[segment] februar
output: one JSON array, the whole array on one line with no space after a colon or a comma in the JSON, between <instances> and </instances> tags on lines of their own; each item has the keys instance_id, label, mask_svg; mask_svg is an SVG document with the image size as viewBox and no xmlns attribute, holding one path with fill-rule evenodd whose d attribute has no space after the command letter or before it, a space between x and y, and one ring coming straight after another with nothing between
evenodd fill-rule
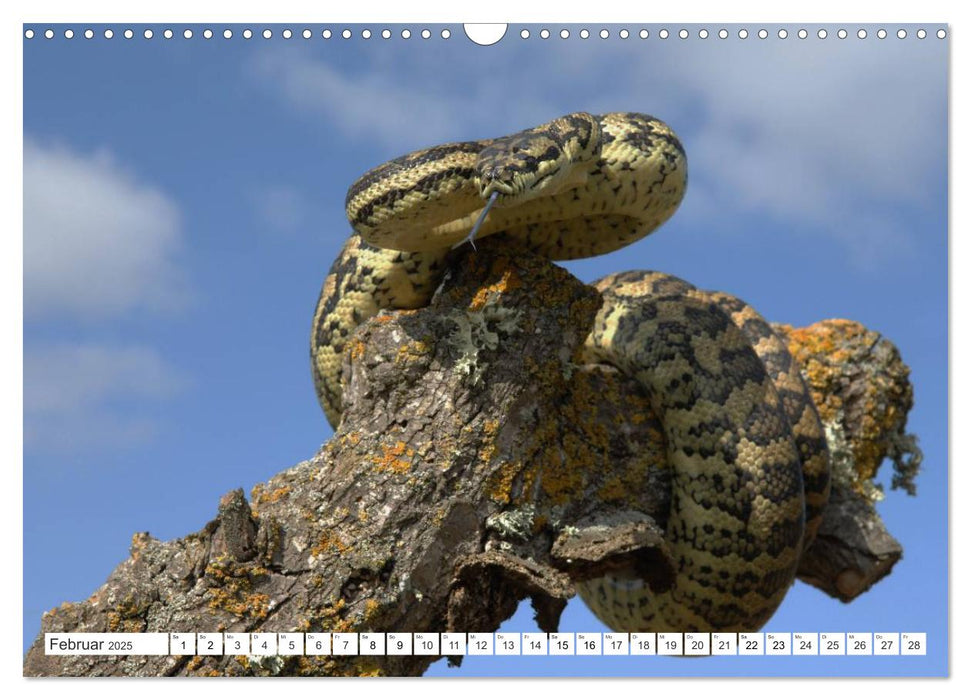
<instances>
[{"instance_id":1,"label":"februar","mask_svg":"<svg viewBox=\"0 0 971 700\"><path fill-rule=\"evenodd\" d=\"M89 640L77 641L70 639L61 639L52 636L48 638L48 651L58 650L63 651L98 651L103 650L104 640Z\"/></svg>"}]
</instances>

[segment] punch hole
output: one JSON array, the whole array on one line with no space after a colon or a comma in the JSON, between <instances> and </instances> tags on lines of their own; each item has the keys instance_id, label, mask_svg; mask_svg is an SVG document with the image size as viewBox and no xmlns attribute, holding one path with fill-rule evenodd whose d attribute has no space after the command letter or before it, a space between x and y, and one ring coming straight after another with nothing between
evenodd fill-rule
<instances>
[{"instance_id":1,"label":"punch hole","mask_svg":"<svg viewBox=\"0 0 971 700\"><path fill-rule=\"evenodd\" d=\"M350 29L344 29L341 33L342 38L346 40L350 39L352 35L352 33Z\"/></svg>"},{"instance_id":2,"label":"punch hole","mask_svg":"<svg viewBox=\"0 0 971 700\"><path fill-rule=\"evenodd\" d=\"M700 29L698 33L699 38L702 39L706 39L709 37L709 33L707 29Z\"/></svg>"},{"instance_id":3,"label":"punch hole","mask_svg":"<svg viewBox=\"0 0 971 700\"><path fill-rule=\"evenodd\" d=\"M566 29L562 29L560 33L561 40L562 39L568 39L570 35L569 31Z\"/></svg>"},{"instance_id":4,"label":"punch hole","mask_svg":"<svg viewBox=\"0 0 971 700\"><path fill-rule=\"evenodd\" d=\"M107 39L112 39L114 36L114 32L110 28L104 30L104 38Z\"/></svg>"},{"instance_id":5,"label":"punch hole","mask_svg":"<svg viewBox=\"0 0 971 700\"><path fill-rule=\"evenodd\" d=\"M463 26L466 36L475 43L481 46L487 46L495 44L503 38L507 30L508 24L503 24L470 23Z\"/></svg>"},{"instance_id":6,"label":"punch hole","mask_svg":"<svg viewBox=\"0 0 971 700\"><path fill-rule=\"evenodd\" d=\"M74 37L74 33L72 29L68 29L64 31L64 37L67 39L71 39Z\"/></svg>"},{"instance_id":7,"label":"punch hole","mask_svg":"<svg viewBox=\"0 0 971 700\"><path fill-rule=\"evenodd\" d=\"M807 30L803 28L804 29L800 29L797 33L798 38L803 40L807 38L808 36L808 32Z\"/></svg>"},{"instance_id":8,"label":"punch hole","mask_svg":"<svg viewBox=\"0 0 971 700\"><path fill-rule=\"evenodd\" d=\"M720 39L727 39L729 35L729 32L725 29L723 28L719 30L718 35Z\"/></svg>"},{"instance_id":9,"label":"punch hole","mask_svg":"<svg viewBox=\"0 0 971 700\"><path fill-rule=\"evenodd\" d=\"M946 38L947 34L945 30L940 28L937 32L937 38L942 39Z\"/></svg>"},{"instance_id":10,"label":"punch hole","mask_svg":"<svg viewBox=\"0 0 971 700\"><path fill-rule=\"evenodd\" d=\"M609 31L606 29L602 29L599 34L600 38L603 39L607 39L609 36Z\"/></svg>"},{"instance_id":11,"label":"punch hole","mask_svg":"<svg viewBox=\"0 0 971 700\"><path fill-rule=\"evenodd\" d=\"M621 29L619 33L619 37L623 40L626 40L629 36L629 31L626 29Z\"/></svg>"},{"instance_id":12,"label":"punch hole","mask_svg":"<svg viewBox=\"0 0 971 700\"><path fill-rule=\"evenodd\" d=\"M282 37L286 40L287 40L291 39L293 35L292 31L288 28L282 31Z\"/></svg>"},{"instance_id":13,"label":"punch hole","mask_svg":"<svg viewBox=\"0 0 971 700\"><path fill-rule=\"evenodd\" d=\"M837 35L839 39L844 39L846 38L848 34L846 30L842 28L838 30Z\"/></svg>"},{"instance_id":14,"label":"punch hole","mask_svg":"<svg viewBox=\"0 0 971 700\"><path fill-rule=\"evenodd\" d=\"M857 35L859 39L864 39L867 37L867 33L865 29L862 29L858 30Z\"/></svg>"},{"instance_id":15,"label":"punch hole","mask_svg":"<svg viewBox=\"0 0 971 700\"><path fill-rule=\"evenodd\" d=\"M643 40L648 38L649 36L649 31L646 29L641 29L639 33L639 37Z\"/></svg>"},{"instance_id":16,"label":"punch hole","mask_svg":"<svg viewBox=\"0 0 971 700\"><path fill-rule=\"evenodd\" d=\"M191 29L185 29L183 32L183 37L186 39L191 39L193 35Z\"/></svg>"},{"instance_id":17,"label":"punch hole","mask_svg":"<svg viewBox=\"0 0 971 700\"><path fill-rule=\"evenodd\" d=\"M666 29L661 29L658 33L659 38L663 39L667 39L669 35L669 31Z\"/></svg>"},{"instance_id":18,"label":"punch hole","mask_svg":"<svg viewBox=\"0 0 971 700\"><path fill-rule=\"evenodd\" d=\"M253 35L253 31L247 28L242 33L243 38L247 40L251 39Z\"/></svg>"},{"instance_id":19,"label":"punch hole","mask_svg":"<svg viewBox=\"0 0 971 700\"><path fill-rule=\"evenodd\" d=\"M585 39L589 38L590 33L586 28L580 30L579 35L581 39Z\"/></svg>"},{"instance_id":20,"label":"punch hole","mask_svg":"<svg viewBox=\"0 0 971 700\"><path fill-rule=\"evenodd\" d=\"M528 39L530 35L528 29L525 29L521 30L520 35L522 39Z\"/></svg>"},{"instance_id":21,"label":"punch hole","mask_svg":"<svg viewBox=\"0 0 971 700\"><path fill-rule=\"evenodd\" d=\"M767 39L768 37L768 32L767 30L763 28L758 31L758 37L763 40Z\"/></svg>"},{"instance_id":22,"label":"punch hole","mask_svg":"<svg viewBox=\"0 0 971 700\"><path fill-rule=\"evenodd\" d=\"M232 31L228 29L224 30L223 35L224 39L231 39L233 35Z\"/></svg>"},{"instance_id":23,"label":"punch hole","mask_svg":"<svg viewBox=\"0 0 971 700\"><path fill-rule=\"evenodd\" d=\"M738 34L739 38L745 40L748 36L748 31L744 28L739 30Z\"/></svg>"},{"instance_id":24,"label":"punch hole","mask_svg":"<svg viewBox=\"0 0 971 700\"><path fill-rule=\"evenodd\" d=\"M916 37L917 35L918 39L922 39L926 38L927 33L924 29L920 29L916 32Z\"/></svg>"},{"instance_id":25,"label":"punch hole","mask_svg":"<svg viewBox=\"0 0 971 700\"><path fill-rule=\"evenodd\" d=\"M144 38L147 39L152 39L154 35L154 32L150 29L146 29L143 34Z\"/></svg>"},{"instance_id":26,"label":"punch hole","mask_svg":"<svg viewBox=\"0 0 971 700\"><path fill-rule=\"evenodd\" d=\"M34 37L34 31L31 29L27 29L24 34L25 38L28 39L33 39Z\"/></svg>"},{"instance_id":27,"label":"punch hole","mask_svg":"<svg viewBox=\"0 0 971 700\"><path fill-rule=\"evenodd\" d=\"M163 37L166 39L172 39L174 35L172 30L170 29L165 29L163 32Z\"/></svg>"},{"instance_id":28,"label":"punch hole","mask_svg":"<svg viewBox=\"0 0 971 700\"><path fill-rule=\"evenodd\" d=\"M897 38L902 39L906 38L907 34L906 30L902 29L899 29L897 33Z\"/></svg>"},{"instance_id":29,"label":"punch hole","mask_svg":"<svg viewBox=\"0 0 971 700\"><path fill-rule=\"evenodd\" d=\"M403 29L401 32L401 37L404 39L410 39L411 35L411 33L409 29Z\"/></svg>"},{"instance_id":30,"label":"punch hole","mask_svg":"<svg viewBox=\"0 0 971 700\"><path fill-rule=\"evenodd\" d=\"M133 30L129 29L126 29L124 33L124 37L129 40L133 38L134 34Z\"/></svg>"},{"instance_id":31,"label":"punch hole","mask_svg":"<svg viewBox=\"0 0 971 700\"><path fill-rule=\"evenodd\" d=\"M370 39L372 35L371 31L368 29L363 29L361 33L362 38L366 40Z\"/></svg>"},{"instance_id":32,"label":"punch hole","mask_svg":"<svg viewBox=\"0 0 971 700\"><path fill-rule=\"evenodd\" d=\"M787 38L788 34L787 30L783 28L784 29L779 29L778 34L779 39L783 39L783 40Z\"/></svg>"},{"instance_id":33,"label":"punch hole","mask_svg":"<svg viewBox=\"0 0 971 700\"><path fill-rule=\"evenodd\" d=\"M547 29L542 29L540 32L540 37L545 40L549 38L550 36L550 31Z\"/></svg>"},{"instance_id":34,"label":"punch hole","mask_svg":"<svg viewBox=\"0 0 971 700\"><path fill-rule=\"evenodd\" d=\"M441 37L443 40L447 40L450 38L451 34L450 30L446 28L441 31Z\"/></svg>"},{"instance_id":35,"label":"punch hole","mask_svg":"<svg viewBox=\"0 0 971 700\"><path fill-rule=\"evenodd\" d=\"M210 40L214 37L214 32L210 29L208 28L203 31L203 36L206 40Z\"/></svg>"},{"instance_id":36,"label":"punch hole","mask_svg":"<svg viewBox=\"0 0 971 700\"><path fill-rule=\"evenodd\" d=\"M392 32L388 29L384 29L381 34L383 39L387 40L391 38L392 34Z\"/></svg>"},{"instance_id":37,"label":"punch hole","mask_svg":"<svg viewBox=\"0 0 971 700\"><path fill-rule=\"evenodd\" d=\"M886 38L887 34L886 30L881 28L877 32L877 37L882 40Z\"/></svg>"},{"instance_id":38,"label":"punch hole","mask_svg":"<svg viewBox=\"0 0 971 700\"><path fill-rule=\"evenodd\" d=\"M304 29L302 33L302 37L306 40L309 40L312 36L312 31L309 29Z\"/></svg>"},{"instance_id":39,"label":"punch hole","mask_svg":"<svg viewBox=\"0 0 971 700\"><path fill-rule=\"evenodd\" d=\"M94 36L94 31L90 29L88 29L84 31L84 35L85 39L92 39Z\"/></svg>"},{"instance_id":40,"label":"punch hole","mask_svg":"<svg viewBox=\"0 0 971 700\"><path fill-rule=\"evenodd\" d=\"M324 29L321 34L322 38L326 40L331 38L333 32L329 29Z\"/></svg>"},{"instance_id":41,"label":"punch hole","mask_svg":"<svg viewBox=\"0 0 971 700\"><path fill-rule=\"evenodd\" d=\"M826 30L824 29L819 29L817 33L817 37L820 39L826 39L828 35Z\"/></svg>"},{"instance_id":42,"label":"punch hole","mask_svg":"<svg viewBox=\"0 0 971 700\"><path fill-rule=\"evenodd\" d=\"M426 40L430 38L431 34L430 30L424 28L421 32L421 37Z\"/></svg>"}]
</instances>

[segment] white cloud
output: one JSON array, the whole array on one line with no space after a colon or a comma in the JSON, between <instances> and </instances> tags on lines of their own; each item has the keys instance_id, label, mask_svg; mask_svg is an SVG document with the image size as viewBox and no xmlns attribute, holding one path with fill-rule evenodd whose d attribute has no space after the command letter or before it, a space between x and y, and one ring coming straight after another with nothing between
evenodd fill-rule
<instances>
[{"instance_id":1,"label":"white cloud","mask_svg":"<svg viewBox=\"0 0 971 700\"><path fill-rule=\"evenodd\" d=\"M477 81L473 79L463 80L452 65L435 65L435 58L415 51L371 56L373 65L358 72L345 71L339 62L328 63L304 53L267 49L256 55L250 67L252 74L299 111L312 115L323 115L331 123L324 128L337 128L335 139L349 138L368 143L374 142L394 150L410 150L447 141L496 135L481 131L490 126L494 129L496 116L508 115L513 126L525 118L522 128L529 126L529 119L542 120L552 115L552 103L534 89L516 95L514 111L510 110L509 82L501 80ZM435 79L429 79L430 68L435 74Z\"/></svg>"},{"instance_id":2,"label":"white cloud","mask_svg":"<svg viewBox=\"0 0 971 700\"><path fill-rule=\"evenodd\" d=\"M138 310L169 310L180 307L187 300L186 281L175 260L182 243L179 209L173 201L156 188L138 181L106 152L84 155L62 147L41 144L28 137L24 145L24 306L26 318L69 316L89 319L111 317Z\"/></svg>"},{"instance_id":3,"label":"white cloud","mask_svg":"<svg viewBox=\"0 0 971 700\"><path fill-rule=\"evenodd\" d=\"M24 433L25 447L34 451L63 453L95 448L119 448L135 446L151 440L159 431L159 423L151 408L178 395L188 385L185 377L163 360L155 350L140 345L73 344L62 343L27 347L24 356Z\"/></svg>"},{"instance_id":4,"label":"white cloud","mask_svg":"<svg viewBox=\"0 0 971 700\"><path fill-rule=\"evenodd\" d=\"M947 77L945 55L940 47L902 43L881 45L858 41L821 43L794 41L725 44L695 41L661 65L652 60L623 61L616 45L592 62L564 56L563 72L591 82L604 65L629 66L621 80L632 94L646 96L643 109L668 120L680 132L688 154L690 181L685 208L678 216L692 216L698 225L726 227L726 223L753 216L785 227L808 229L840 241L860 264L912 251L923 239L925 231L904 229L901 215L937 211L946 162ZM597 104L608 110L612 93L608 85L597 89Z\"/></svg>"},{"instance_id":5,"label":"white cloud","mask_svg":"<svg viewBox=\"0 0 971 700\"><path fill-rule=\"evenodd\" d=\"M421 106L420 99L429 97L426 93L416 94L411 85L402 85L387 73L373 72L355 76L345 73L326 63L290 52L286 53L267 50L258 56L255 63L256 73L272 84L286 100L299 109L328 116L343 134L356 138L376 139L393 144L405 133L411 132L419 142L424 138L440 138L441 133L448 133L454 126L450 109L436 109L439 100L427 101Z\"/></svg>"},{"instance_id":6,"label":"white cloud","mask_svg":"<svg viewBox=\"0 0 971 700\"><path fill-rule=\"evenodd\" d=\"M724 205L736 199L742 208L820 225L847 237L866 236L864 222L857 214L865 210L878 211L901 205L922 207L928 203L936 172L944 164L946 141L940 137L946 122L946 79L942 72L943 62L916 61L907 52L879 52L859 41L812 51L800 46L740 53L736 61L716 61L712 53L695 52L672 68L676 77L702 106L704 118L691 146L692 171L708 183Z\"/></svg>"}]
</instances>

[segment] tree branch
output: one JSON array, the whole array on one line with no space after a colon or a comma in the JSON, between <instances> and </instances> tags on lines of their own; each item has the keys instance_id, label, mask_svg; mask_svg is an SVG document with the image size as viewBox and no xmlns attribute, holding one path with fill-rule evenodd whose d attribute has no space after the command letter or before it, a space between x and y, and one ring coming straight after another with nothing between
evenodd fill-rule
<instances>
[{"instance_id":1,"label":"tree branch","mask_svg":"<svg viewBox=\"0 0 971 700\"><path fill-rule=\"evenodd\" d=\"M657 587L669 586L674 571L663 538L670 489L662 432L638 383L607 367L581 364L579 352L600 302L599 294L558 267L494 236L461 256L427 309L381 314L361 327L345 358L345 415L340 429L316 456L253 488L251 505L238 490L223 497L217 518L199 532L164 544L145 533L133 537L131 555L86 602L63 605L44 615L41 633L25 657L24 675L420 675L436 658L416 656L352 657L45 657L42 633L76 631L487 631L496 629L524 598L531 598L541 630L554 631L575 581L622 569L637 571ZM802 566L802 578L845 599L888 572L901 549L883 528L869 498L842 482L817 544ZM840 398L843 441L901 443L903 422L879 434L865 432L851 398L869 394L861 388L892 374L906 385L906 369L892 353L870 353L832 362L857 374L821 399ZM904 418L910 405L894 394L883 403ZM785 329L795 347L814 335Z\"/></svg>"}]
</instances>

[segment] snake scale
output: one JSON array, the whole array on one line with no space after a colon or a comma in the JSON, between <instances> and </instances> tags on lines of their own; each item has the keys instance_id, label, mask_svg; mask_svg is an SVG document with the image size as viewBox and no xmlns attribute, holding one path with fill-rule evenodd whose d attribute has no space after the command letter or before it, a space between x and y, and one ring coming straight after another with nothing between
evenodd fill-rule
<instances>
[{"instance_id":1,"label":"snake scale","mask_svg":"<svg viewBox=\"0 0 971 700\"><path fill-rule=\"evenodd\" d=\"M664 428L672 476L672 500L665 535L677 569L672 589L656 594L638 577L613 574L577 585L583 600L604 623L618 631L742 631L759 629L772 615L792 583L801 554L814 537L829 490L829 461L823 430L809 393L785 345L751 306L725 293L704 291L665 273L638 271L611 275L595 283L605 299L584 349L588 360L610 364L641 381ZM683 198L688 177L684 149L673 131L661 121L640 113L574 113L510 136L436 146L399 157L367 172L348 189L345 211L354 230L324 281L313 322L310 359L318 397L330 423L336 427L341 417L340 373L343 352L355 328L381 309L413 309L427 304L444 274L451 247L465 239L491 197L495 200L476 235L480 237L500 232L520 238L530 249L557 261L608 253L650 234L673 214Z\"/></svg>"}]
</instances>

